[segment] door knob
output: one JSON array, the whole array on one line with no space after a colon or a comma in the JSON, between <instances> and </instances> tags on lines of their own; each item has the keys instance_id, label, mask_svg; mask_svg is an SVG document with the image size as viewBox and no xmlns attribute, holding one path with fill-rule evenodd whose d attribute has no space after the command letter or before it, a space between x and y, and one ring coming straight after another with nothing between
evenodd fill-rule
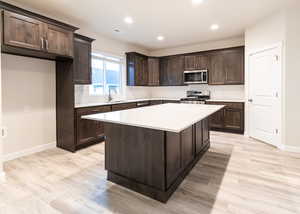
<instances>
[{"instance_id":1,"label":"door knob","mask_svg":"<svg viewBox=\"0 0 300 214\"><path fill-rule=\"evenodd\" d=\"M253 102L253 99L248 99L248 102Z\"/></svg>"}]
</instances>

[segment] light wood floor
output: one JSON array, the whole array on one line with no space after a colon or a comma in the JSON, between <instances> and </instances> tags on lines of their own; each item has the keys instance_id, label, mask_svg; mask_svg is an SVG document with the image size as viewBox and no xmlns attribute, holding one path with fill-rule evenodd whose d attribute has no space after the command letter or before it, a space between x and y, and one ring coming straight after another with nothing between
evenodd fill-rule
<instances>
[{"instance_id":1,"label":"light wood floor","mask_svg":"<svg viewBox=\"0 0 300 214\"><path fill-rule=\"evenodd\" d=\"M37 214L80 213L87 214L112 213L141 214L145 213L208 214L226 213L237 214L285 214L300 213L300 155L281 151L269 146L241 136L214 132L211 138L212 146L210 150L196 166L174 194L167 204L163 204L106 181L106 172L104 168L104 144L94 146L74 154L58 149L50 150L5 163L5 168L7 175L7 183L0 186L0 214Z\"/></svg>"}]
</instances>

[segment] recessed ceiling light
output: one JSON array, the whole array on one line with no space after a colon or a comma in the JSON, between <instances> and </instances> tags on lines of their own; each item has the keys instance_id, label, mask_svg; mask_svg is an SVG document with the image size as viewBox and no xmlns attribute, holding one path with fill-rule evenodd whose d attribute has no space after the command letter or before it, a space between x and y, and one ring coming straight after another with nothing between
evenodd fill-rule
<instances>
[{"instance_id":1,"label":"recessed ceiling light","mask_svg":"<svg viewBox=\"0 0 300 214\"><path fill-rule=\"evenodd\" d=\"M128 24L132 24L133 23L133 19L130 17L125 17L124 20L124 22Z\"/></svg>"},{"instance_id":2,"label":"recessed ceiling light","mask_svg":"<svg viewBox=\"0 0 300 214\"><path fill-rule=\"evenodd\" d=\"M219 25L215 24L212 24L214 25L211 25L210 29L214 31L219 29Z\"/></svg>"},{"instance_id":3,"label":"recessed ceiling light","mask_svg":"<svg viewBox=\"0 0 300 214\"><path fill-rule=\"evenodd\" d=\"M202 1L204 0L192 0L192 2L194 5L198 5L204 2Z\"/></svg>"},{"instance_id":4,"label":"recessed ceiling light","mask_svg":"<svg viewBox=\"0 0 300 214\"><path fill-rule=\"evenodd\" d=\"M157 40L161 41L165 39L164 36L159 36L158 35Z\"/></svg>"}]
</instances>

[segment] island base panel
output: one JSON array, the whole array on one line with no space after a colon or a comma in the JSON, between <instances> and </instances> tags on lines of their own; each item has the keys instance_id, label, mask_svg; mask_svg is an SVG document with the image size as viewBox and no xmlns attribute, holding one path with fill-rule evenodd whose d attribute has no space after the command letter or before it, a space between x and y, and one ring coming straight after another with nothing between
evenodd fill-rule
<instances>
[{"instance_id":1,"label":"island base panel","mask_svg":"<svg viewBox=\"0 0 300 214\"><path fill-rule=\"evenodd\" d=\"M177 189L184 179L203 156L210 147L210 143L209 142L206 146L189 165L190 166L186 167L176 179L170 187L165 191L159 190L135 181L125 177L117 174L111 171L108 171L108 173L107 180L127 188L136 192L154 199L164 203L166 203L172 195Z\"/></svg>"}]
</instances>

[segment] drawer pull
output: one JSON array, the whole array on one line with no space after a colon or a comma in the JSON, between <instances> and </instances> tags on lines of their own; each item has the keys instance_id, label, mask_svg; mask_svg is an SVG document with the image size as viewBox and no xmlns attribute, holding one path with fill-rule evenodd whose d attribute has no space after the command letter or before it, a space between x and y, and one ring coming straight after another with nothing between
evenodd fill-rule
<instances>
[{"instance_id":1,"label":"drawer pull","mask_svg":"<svg viewBox=\"0 0 300 214\"><path fill-rule=\"evenodd\" d=\"M149 105L149 103L137 103L137 106L144 106Z\"/></svg>"}]
</instances>

